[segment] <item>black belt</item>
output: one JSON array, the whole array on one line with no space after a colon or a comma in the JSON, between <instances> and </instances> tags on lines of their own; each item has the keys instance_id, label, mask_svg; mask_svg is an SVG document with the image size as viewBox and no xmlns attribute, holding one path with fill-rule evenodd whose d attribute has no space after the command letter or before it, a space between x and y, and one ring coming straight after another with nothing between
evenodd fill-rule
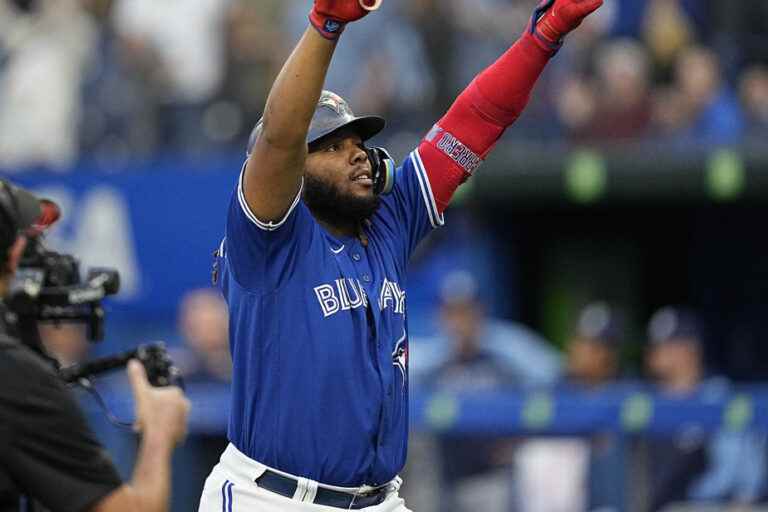
<instances>
[{"instance_id":1,"label":"black belt","mask_svg":"<svg viewBox=\"0 0 768 512\"><path fill-rule=\"evenodd\" d=\"M313 504L348 509L360 509L380 504L385 500L389 486L385 486L364 494L355 494L318 487ZM293 478L281 475L267 469L261 476L255 479L259 487L289 498L293 498L299 482Z\"/></svg>"}]
</instances>

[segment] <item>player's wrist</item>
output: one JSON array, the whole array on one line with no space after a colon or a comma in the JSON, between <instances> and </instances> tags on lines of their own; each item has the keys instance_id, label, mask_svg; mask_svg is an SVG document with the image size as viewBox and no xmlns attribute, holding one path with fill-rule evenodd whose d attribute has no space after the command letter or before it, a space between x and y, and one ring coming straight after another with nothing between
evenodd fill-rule
<instances>
[{"instance_id":1,"label":"player's wrist","mask_svg":"<svg viewBox=\"0 0 768 512\"><path fill-rule=\"evenodd\" d=\"M314 4L309 16L310 21L313 27L325 38L331 40L337 40L345 28L347 23L358 21L366 16L371 12L379 9L383 0L314 0Z\"/></svg>"},{"instance_id":2,"label":"player's wrist","mask_svg":"<svg viewBox=\"0 0 768 512\"><path fill-rule=\"evenodd\" d=\"M529 27L531 34L535 36L542 46L551 48L556 51L561 46L565 37L579 26L585 18L595 11L602 5L604 0L542 0L534 11Z\"/></svg>"},{"instance_id":3,"label":"player's wrist","mask_svg":"<svg viewBox=\"0 0 768 512\"><path fill-rule=\"evenodd\" d=\"M562 31L554 27L549 17L544 17L537 25L536 29L540 36L548 42L552 44L561 44L565 35Z\"/></svg>"},{"instance_id":4,"label":"player's wrist","mask_svg":"<svg viewBox=\"0 0 768 512\"><path fill-rule=\"evenodd\" d=\"M313 8L309 15L310 24L315 28L322 37L334 41L338 40L346 27L346 23L342 21L318 12L316 8Z\"/></svg>"},{"instance_id":5,"label":"player's wrist","mask_svg":"<svg viewBox=\"0 0 768 512\"><path fill-rule=\"evenodd\" d=\"M150 424L140 432L141 444L142 449L158 456L170 456L178 442L180 437L173 430L161 425Z\"/></svg>"},{"instance_id":6,"label":"player's wrist","mask_svg":"<svg viewBox=\"0 0 768 512\"><path fill-rule=\"evenodd\" d=\"M527 31L539 47L553 55L562 47L563 43L564 33L553 24L551 9L556 1L549 0L540 3L533 13Z\"/></svg>"},{"instance_id":7,"label":"player's wrist","mask_svg":"<svg viewBox=\"0 0 768 512\"><path fill-rule=\"evenodd\" d=\"M557 38L550 30L546 29L542 31L540 26L529 26L529 28L523 35L523 39L529 38L535 46L549 55L550 57L555 55L563 45L563 38Z\"/></svg>"}]
</instances>

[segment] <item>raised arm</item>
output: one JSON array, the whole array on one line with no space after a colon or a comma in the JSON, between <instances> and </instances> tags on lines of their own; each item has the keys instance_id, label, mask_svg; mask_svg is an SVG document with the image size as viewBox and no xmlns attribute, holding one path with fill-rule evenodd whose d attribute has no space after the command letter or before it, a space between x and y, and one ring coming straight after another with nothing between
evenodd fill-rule
<instances>
[{"instance_id":1,"label":"raised arm","mask_svg":"<svg viewBox=\"0 0 768 512\"><path fill-rule=\"evenodd\" d=\"M263 222L273 222L283 217L294 200L300 187L307 153L307 134L338 39L346 23L360 19L369 12L362 8L358 0L316 0L309 17L311 24L284 65L273 85L266 104L260 133L252 149L245 169L244 194L249 207L255 216ZM380 3L372 0L369 5Z\"/></svg>"},{"instance_id":2,"label":"raised arm","mask_svg":"<svg viewBox=\"0 0 768 512\"><path fill-rule=\"evenodd\" d=\"M603 0L544 0L535 11L528 28L512 47L493 64L478 75L421 142L418 151L427 172L439 214L446 209L456 188L468 178L487 156L503 133L519 116L527 104L532 89L549 60L561 46L564 37L581 23L583 19L602 5Z\"/></svg>"}]
</instances>

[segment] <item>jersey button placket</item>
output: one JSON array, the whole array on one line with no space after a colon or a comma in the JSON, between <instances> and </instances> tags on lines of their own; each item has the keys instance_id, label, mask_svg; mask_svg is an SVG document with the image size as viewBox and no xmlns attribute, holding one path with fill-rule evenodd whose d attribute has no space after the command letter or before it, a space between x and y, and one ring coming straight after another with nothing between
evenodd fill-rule
<instances>
[{"instance_id":1,"label":"jersey button placket","mask_svg":"<svg viewBox=\"0 0 768 512\"><path fill-rule=\"evenodd\" d=\"M357 264L361 265L356 267L360 273L360 276L364 282L370 284L372 279L370 274L367 270L366 266L362 262L362 257L359 250L351 250L350 255L351 259Z\"/></svg>"}]
</instances>

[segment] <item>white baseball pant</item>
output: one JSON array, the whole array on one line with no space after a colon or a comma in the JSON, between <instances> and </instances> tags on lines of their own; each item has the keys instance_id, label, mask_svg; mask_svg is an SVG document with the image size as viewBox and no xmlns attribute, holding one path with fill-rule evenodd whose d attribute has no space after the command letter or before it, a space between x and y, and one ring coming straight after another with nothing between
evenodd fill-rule
<instances>
[{"instance_id":1,"label":"white baseball pant","mask_svg":"<svg viewBox=\"0 0 768 512\"><path fill-rule=\"evenodd\" d=\"M267 469L285 475L248 457L230 443L205 482L199 507L199 512L248 512L252 511L267 512L340 512L341 508L319 505L305 500L314 493L297 491L297 495L304 496L304 500L296 497L289 498L259 487L255 480L261 476ZM377 505L359 509L366 512L412 512L405 506L404 501L398 494L401 481L399 477L389 483L390 489L384 501ZM323 485L307 479L295 477L305 489L316 488ZM365 491L362 489L324 486L334 490L342 490L352 493Z\"/></svg>"}]
</instances>

